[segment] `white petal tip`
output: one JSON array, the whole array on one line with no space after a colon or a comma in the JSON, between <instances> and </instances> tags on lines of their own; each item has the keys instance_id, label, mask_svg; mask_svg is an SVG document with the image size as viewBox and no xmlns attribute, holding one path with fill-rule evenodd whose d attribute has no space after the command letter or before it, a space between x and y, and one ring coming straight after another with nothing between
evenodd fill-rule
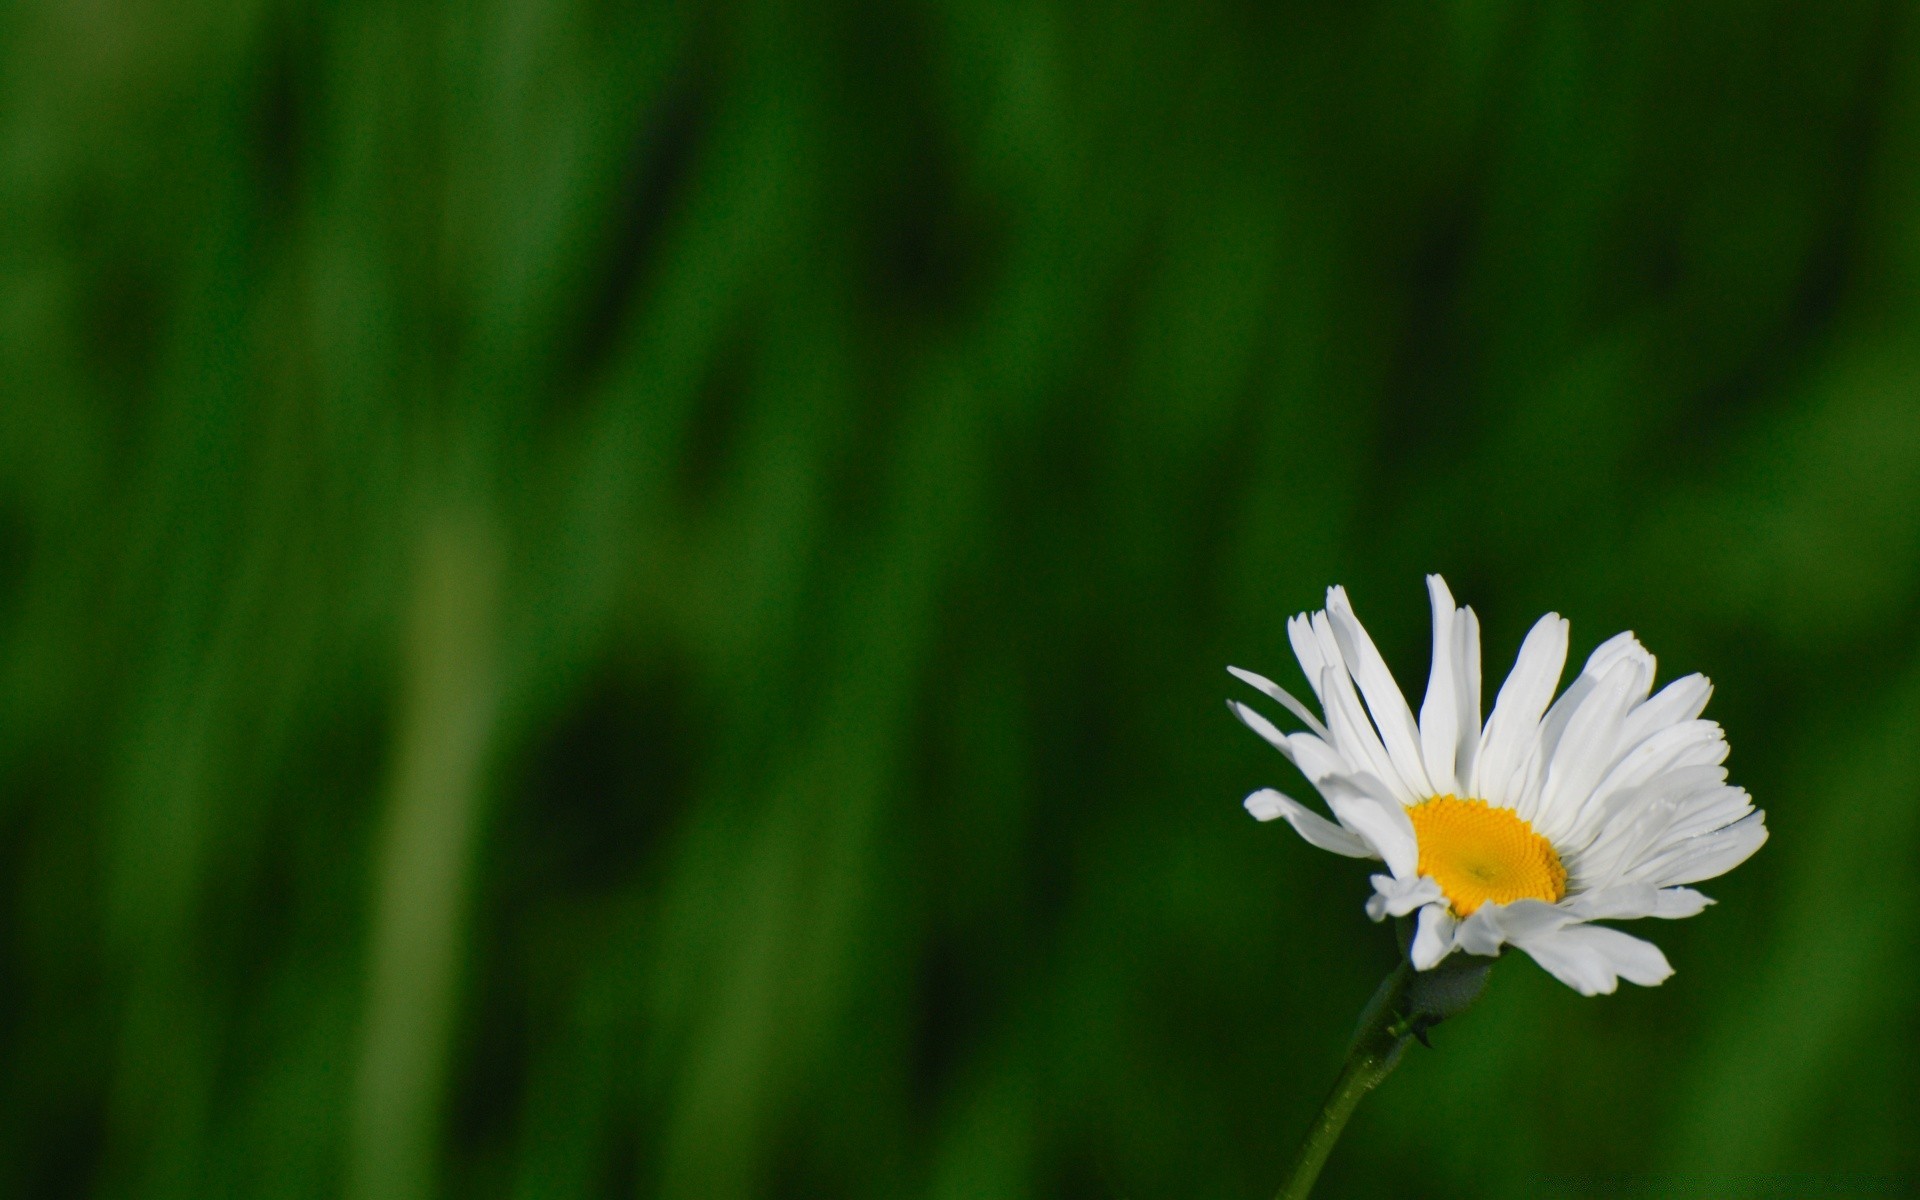
<instances>
[{"instance_id":1,"label":"white petal tip","mask_svg":"<svg viewBox=\"0 0 1920 1200\"><path fill-rule=\"evenodd\" d=\"M1277 792L1271 789L1263 789L1251 794L1244 800L1243 805L1247 812L1257 820L1264 822L1273 820L1282 816L1285 808L1283 797Z\"/></svg>"},{"instance_id":2,"label":"white petal tip","mask_svg":"<svg viewBox=\"0 0 1920 1200\"><path fill-rule=\"evenodd\" d=\"M1250 670L1230 665L1226 669L1227 673L1235 679L1254 688L1263 693L1270 694L1277 686L1264 676Z\"/></svg>"}]
</instances>

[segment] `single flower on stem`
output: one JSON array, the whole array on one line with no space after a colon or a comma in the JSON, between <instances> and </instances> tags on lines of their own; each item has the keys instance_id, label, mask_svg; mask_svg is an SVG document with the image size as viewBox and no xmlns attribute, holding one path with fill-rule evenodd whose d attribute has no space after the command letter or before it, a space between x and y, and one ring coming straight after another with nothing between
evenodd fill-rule
<instances>
[{"instance_id":1,"label":"single flower on stem","mask_svg":"<svg viewBox=\"0 0 1920 1200\"><path fill-rule=\"evenodd\" d=\"M1311 845L1384 864L1365 907L1372 919L1413 918L1401 968L1387 978L1361 1023L1349 1061L1282 1197L1305 1195L1357 1099L1389 1072L1407 1042L1476 997L1491 959L1512 944L1581 994L1611 993L1620 979L1653 986L1673 973L1658 946L1595 921L1692 917L1712 901L1687 885L1723 874L1756 852L1768 833L1745 790L1726 783L1727 744L1719 725L1700 718L1712 686L1696 673L1653 691L1655 659L1627 632L1601 643L1576 679L1555 699L1568 648L1568 622L1551 612L1534 625L1483 724L1478 622L1471 608L1457 608L1443 579L1432 574L1433 652L1428 687L1417 719L1340 587L1329 589L1326 609L1290 618L1287 631L1320 713L1263 676L1234 667L1230 672L1285 708L1307 728L1290 734L1244 703L1228 701L1233 713L1292 762L1323 797L1332 819L1273 789L1255 791L1244 804L1261 821L1283 818Z\"/></svg>"}]
</instances>

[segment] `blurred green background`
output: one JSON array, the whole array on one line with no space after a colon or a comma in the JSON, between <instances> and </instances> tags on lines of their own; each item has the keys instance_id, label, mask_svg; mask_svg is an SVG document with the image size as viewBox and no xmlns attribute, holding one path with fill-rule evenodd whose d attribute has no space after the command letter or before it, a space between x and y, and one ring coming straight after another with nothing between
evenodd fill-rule
<instances>
[{"instance_id":1,"label":"blurred green background","mask_svg":"<svg viewBox=\"0 0 1920 1200\"><path fill-rule=\"evenodd\" d=\"M974 0L882 4L94 0L0 7L0 1195L27 1197L1261 1197L1274 1189L1393 945L1362 913L1366 871L1241 812L1248 790L1305 784L1223 710L1229 661L1297 682L1281 623L1343 581L1410 692L1424 684L1429 569L1482 615L1491 678L1542 610L1572 618L1576 653L1632 627L1673 675L1699 669L1774 837L1695 921L1641 923L1679 970L1664 987L1584 1000L1518 956L1363 1108L1322 1184L1326 1197L1579 1195L1588 1176L1707 1181L1685 1195L1764 1195L1785 1176L1912 1186L1920 845L1920 12L1889 3L1084 4Z\"/></svg>"}]
</instances>

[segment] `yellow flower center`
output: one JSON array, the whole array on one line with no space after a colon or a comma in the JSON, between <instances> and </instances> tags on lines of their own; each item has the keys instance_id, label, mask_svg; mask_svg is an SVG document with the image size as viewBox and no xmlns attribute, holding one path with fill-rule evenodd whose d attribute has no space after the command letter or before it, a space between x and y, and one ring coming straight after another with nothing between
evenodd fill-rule
<instances>
[{"instance_id":1,"label":"yellow flower center","mask_svg":"<svg viewBox=\"0 0 1920 1200\"><path fill-rule=\"evenodd\" d=\"M1408 809L1418 842L1418 872L1437 881L1456 916L1468 916L1484 903L1508 903L1525 898L1557 903L1565 894L1567 873L1552 845L1510 809L1494 807L1481 800L1442 795L1423 802Z\"/></svg>"}]
</instances>

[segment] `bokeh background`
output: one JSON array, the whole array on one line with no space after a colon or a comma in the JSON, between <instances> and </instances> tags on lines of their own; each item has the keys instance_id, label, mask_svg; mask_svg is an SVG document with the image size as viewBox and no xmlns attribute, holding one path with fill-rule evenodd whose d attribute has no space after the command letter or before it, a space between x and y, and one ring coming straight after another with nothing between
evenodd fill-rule
<instances>
[{"instance_id":1,"label":"bokeh background","mask_svg":"<svg viewBox=\"0 0 1920 1200\"><path fill-rule=\"evenodd\" d=\"M1429 569L1480 612L1493 677L1543 610L1572 618L1576 653L1632 627L1673 675L1699 669L1774 837L1695 921L1641 924L1679 969L1666 986L1585 1000L1512 955L1477 1009L1440 1029L1363 1108L1323 1182L1323 1196L1903 1195L1920 1172L1912 1090L1920 1040L1920 12L1894 2L1070 4L1051 0L683 4L81 0L0 8L0 1195L27 1197L1255 1197L1271 1194L1394 945L1362 915L1366 871L1241 812L1248 790L1303 784L1223 709L1229 661L1296 682L1282 623L1342 581L1410 689L1424 681Z\"/></svg>"}]
</instances>

